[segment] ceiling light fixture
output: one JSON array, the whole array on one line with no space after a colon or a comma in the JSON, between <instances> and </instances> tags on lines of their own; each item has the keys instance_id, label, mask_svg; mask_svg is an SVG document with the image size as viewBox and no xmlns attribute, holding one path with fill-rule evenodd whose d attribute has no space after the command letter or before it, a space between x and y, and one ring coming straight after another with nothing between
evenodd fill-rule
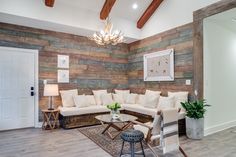
<instances>
[{"instance_id":1,"label":"ceiling light fixture","mask_svg":"<svg viewBox=\"0 0 236 157\"><path fill-rule=\"evenodd\" d=\"M117 30L113 31L112 28L113 30L113 25L110 20L109 17L108 17L105 22L105 26L104 29L99 32L95 32L92 37L89 37L89 39L95 41L97 44L102 45L106 45L110 44L115 45L119 43L122 43L124 40L123 33L122 35L121 31Z\"/></svg>"},{"instance_id":2,"label":"ceiling light fixture","mask_svg":"<svg viewBox=\"0 0 236 157\"><path fill-rule=\"evenodd\" d=\"M137 9L138 7L137 3L134 3L132 6L133 9Z\"/></svg>"}]
</instances>

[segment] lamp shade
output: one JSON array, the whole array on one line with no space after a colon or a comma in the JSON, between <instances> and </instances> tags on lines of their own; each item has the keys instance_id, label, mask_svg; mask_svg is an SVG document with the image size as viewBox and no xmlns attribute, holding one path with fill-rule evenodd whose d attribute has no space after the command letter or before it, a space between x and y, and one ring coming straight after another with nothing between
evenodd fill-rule
<instances>
[{"instance_id":1,"label":"lamp shade","mask_svg":"<svg viewBox=\"0 0 236 157\"><path fill-rule=\"evenodd\" d=\"M58 89L58 85L56 84L45 84L44 87L44 96L58 96L59 94Z\"/></svg>"}]
</instances>

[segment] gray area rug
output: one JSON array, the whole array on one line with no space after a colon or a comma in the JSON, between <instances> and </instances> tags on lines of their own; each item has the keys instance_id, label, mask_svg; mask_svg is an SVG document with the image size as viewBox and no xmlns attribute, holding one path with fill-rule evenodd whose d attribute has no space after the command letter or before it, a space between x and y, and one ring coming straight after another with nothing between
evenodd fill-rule
<instances>
[{"instance_id":1,"label":"gray area rug","mask_svg":"<svg viewBox=\"0 0 236 157\"><path fill-rule=\"evenodd\" d=\"M78 130L99 146L104 150L110 154L111 156L118 157L120 154L122 142L122 140L119 135L113 140L105 133L106 134L101 134L102 130L103 132L104 127L100 125L98 125L96 126L82 128L79 128ZM168 154L162 155L162 152L160 150L156 149L157 154L161 157L182 157L180 153L178 152L173 152L170 154ZM144 145L145 153L146 157L154 157L154 155L152 153L144 143ZM128 153L130 148L128 143L125 143L124 149L123 153ZM139 143L138 142L135 146L135 150L137 150L137 152L140 152L141 148ZM122 155L122 157L131 156L129 155ZM109 131L114 131L114 135L116 133L115 130L111 130ZM137 155L137 157L139 156L143 156L141 155Z\"/></svg>"}]
</instances>

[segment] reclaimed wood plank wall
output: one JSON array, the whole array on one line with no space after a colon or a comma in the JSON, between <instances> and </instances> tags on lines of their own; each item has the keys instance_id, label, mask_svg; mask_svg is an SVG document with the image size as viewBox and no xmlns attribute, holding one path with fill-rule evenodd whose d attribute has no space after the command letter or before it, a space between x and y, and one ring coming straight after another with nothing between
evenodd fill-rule
<instances>
[{"instance_id":1,"label":"reclaimed wood plank wall","mask_svg":"<svg viewBox=\"0 0 236 157\"><path fill-rule=\"evenodd\" d=\"M127 73L128 59L128 44L120 44L117 46L99 46L85 37L63 33L37 29L26 27L2 23L0 23L0 46L16 47L20 48L35 49L39 49L39 100L40 108L47 108L48 98L43 96L43 80L48 80L48 83L57 83L57 54L69 55L70 59L70 83L59 84L59 90L72 89L78 89L79 94L92 94L91 89L107 89L111 91L116 88L120 89L124 89L128 88L128 77ZM55 104L60 106L61 102L60 97L57 96ZM40 111L40 120L42 116Z\"/></svg>"},{"instance_id":2,"label":"reclaimed wood plank wall","mask_svg":"<svg viewBox=\"0 0 236 157\"><path fill-rule=\"evenodd\" d=\"M163 91L163 95L167 95L167 91L190 91L190 99L193 95L193 36L193 27L192 23L188 24L179 27L144 39L130 44L129 47L130 50L128 60L129 64L128 69L128 76L129 80L128 84L131 92L138 93L144 93L146 89L150 89ZM167 49L171 49L169 48L174 48L175 52L174 58L175 74L175 80L167 82L143 82L143 55L149 53ZM185 85L186 78L192 81L192 85Z\"/></svg>"},{"instance_id":3,"label":"reclaimed wood plank wall","mask_svg":"<svg viewBox=\"0 0 236 157\"><path fill-rule=\"evenodd\" d=\"M48 98L43 97L43 80L48 80L49 83L57 83L57 54L70 55L70 83L59 84L59 90L72 89L78 89L79 94L92 94L91 89L108 89L111 93L115 88L122 89L130 88L132 92L139 93L144 93L145 89L151 89L165 91L188 91L192 94L192 85L189 86L185 85L185 80L188 79L193 80L193 39L193 31L192 24L188 24L165 32L130 44L120 44L116 46L99 46L85 37L69 34L50 31L9 24L0 23L0 46L16 47L20 48L35 49L39 49L39 102L40 108L47 108ZM166 49L169 48L175 48L175 81L171 82L143 82L143 54L154 52L160 50ZM61 103L60 97L57 97L55 103L58 107ZM40 110L40 119L42 118Z\"/></svg>"}]
</instances>

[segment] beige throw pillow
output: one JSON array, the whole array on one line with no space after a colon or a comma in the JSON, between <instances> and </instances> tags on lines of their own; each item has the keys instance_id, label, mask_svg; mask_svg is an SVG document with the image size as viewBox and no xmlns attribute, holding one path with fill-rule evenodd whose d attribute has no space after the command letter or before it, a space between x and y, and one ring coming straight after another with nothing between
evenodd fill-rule
<instances>
[{"instance_id":1,"label":"beige throw pillow","mask_svg":"<svg viewBox=\"0 0 236 157\"><path fill-rule=\"evenodd\" d=\"M158 91L146 90L145 95L156 95L160 96L161 92L162 91Z\"/></svg>"},{"instance_id":2,"label":"beige throw pillow","mask_svg":"<svg viewBox=\"0 0 236 157\"><path fill-rule=\"evenodd\" d=\"M72 89L74 90L64 90L60 91L61 99L62 97L62 106L65 107L74 107L75 105L74 101L73 96L77 96L78 94L78 93L77 89Z\"/></svg>"},{"instance_id":3,"label":"beige throw pillow","mask_svg":"<svg viewBox=\"0 0 236 157\"><path fill-rule=\"evenodd\" d=\"M182 107L181 102L185 102L188 101L188 92L168 92L168 96L173 96L175 100L175 107L177 108L181 108L182 111L184 111L186 110Z\"/></svg>"},{"instance_id":4,"label":"beige throw pillow","mask_svg":"<svg viewBox=\"0 0 236 157\"><path fill-rule=\"evenodd\" d=\"M115 102L113 100L112 98L112 94L110 93L106 94L102 94L101 97L102 105L109 105Z\"/></svg>"},{"instance_id":5,"label":"beige throw pillow","mask_svg":"<svg viewBox=\"0 0 236 157\"><path fill-rule=\"evenodd\" d=\"M75 105L76 107L81 108L90 106L90 105L85 95L76 95L78 96L73 96Z\"/></svg>"},{"instance_id":6,"label":"beige throw pillow","mask_svg":"<svg viewBox=\"0 0 236 157\"><path fill-rule=\"evenodd\" d=\"M123 99L124 104L125 103L125 99L126 101L128 95L130 94L130 90L116 90L115 88L115 93L121 95L122 95Z\"/></svg>"},{"instance_id":7,"label":"beige throw pillow","mask_svg":"<svg viewBox=\"0 0 236 157\"><path fill-rule=\"evenodd\" d=\"M123 95L119 94L112 94L113 98L113 101L117 103L123 104L124 102Z\"/></svg>"},{"instance_id":8,"label":"beige throw pillow","mask_svg":"<svg viewBox=\"0 0 236 157\"><path fill-rule=\"evenodd\" d=\"M173 97L166 97L160 96L157 109L158 111L161 110L165 109L174 108L175 106L175 98Z\"/></svg>"},{"instance_id":9,"label":"beige throw pillow","mask_svg":"<svg viewBox=\"0 0 236 157\"><path fill-rule=\"evenodd\" d=\"M103 94L107 94L107 90L94 90L91 92L93 92L95 99L97 105L102 105L101 96Z\"/></svg>"},{"instance_id":10,"label":"beige throw pillow","mask_svg":"<svg viewBox=\"0 0 236 157\"><path fill-rule=\"evenodd\" d=\"M125 103L130 104L136 104L137 100L138 94L136 94L130 93L132 94L128 94L126 99L125 102Z\"/></svg>"},{"instance_id":11,"label":"beige throw pillow","mask_svg":"<svg viewBox=\"0 0 236 157\"><path fill-rule=\"evenodd\" d=\"M144 104L141 105L145 107L147 108L151 108L153 109L157 108L158 100L160 96L156 95L145 95L145 99Z\"/></svg>"},{"instance_id":12,"label":"beige throw pillow","mask_svg":"<svg viewBox=\"0 0 236 157\"><path fill-rule=\"evenodd\" d=\"M95 98L94 95L87 95L85 96L90 106L95 106L96 104Z\"/></svg>"},{"instance_id":13,"label":"beige throw pillow","mask_svg":"<svg viewBox=\"0 0 236 157\"><path fill-rule=\"evenodd\" d=\"M145 95L143 94L139 94L138 97L137 104L142 105L140 106L144 106L145 102Z\"/></svg>"}]
</instances>

